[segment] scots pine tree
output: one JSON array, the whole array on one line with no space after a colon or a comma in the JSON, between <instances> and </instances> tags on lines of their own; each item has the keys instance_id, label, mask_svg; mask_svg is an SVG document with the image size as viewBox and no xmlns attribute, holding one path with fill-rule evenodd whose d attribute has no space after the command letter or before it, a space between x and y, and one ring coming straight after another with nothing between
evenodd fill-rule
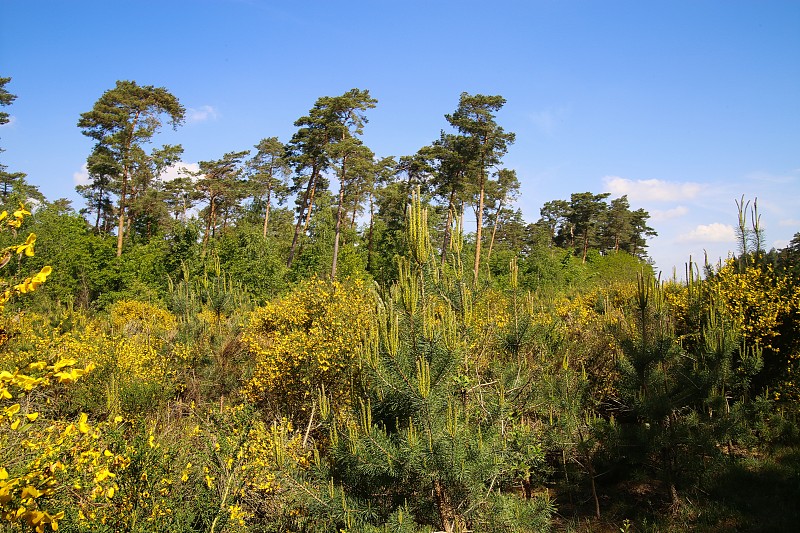
<instances>
[{"instance_id":1,"label":"scots pine tree","mask_svg":"<svg viewBox=\"0 0 800 533\"><path fill-rule=\"evenodd\" d=\"M552 507L546 497L521 490L532 469L543 463L543 453L531 430L516 414L516 406L509 400L509 380L492 373L473 350L478 339L471 326L476 295L461 260L460 228L456 229L451 262L442 267L431 246L426 213L417 196L408 212L406 236L410 252L399 260L399 280L380 298L373 329L364 333L363 378L354 388L353 410L346 413L332 409L326 393L321 390L319 404L329 450L318 462L318 475L330 481L326 490L316 492L315 506L334 526L352 529L391 525L399 530L480 531L546 531ZM402 529L397 525L403 521L413 524L414 529Z\"/></svg>"}]
</instances>

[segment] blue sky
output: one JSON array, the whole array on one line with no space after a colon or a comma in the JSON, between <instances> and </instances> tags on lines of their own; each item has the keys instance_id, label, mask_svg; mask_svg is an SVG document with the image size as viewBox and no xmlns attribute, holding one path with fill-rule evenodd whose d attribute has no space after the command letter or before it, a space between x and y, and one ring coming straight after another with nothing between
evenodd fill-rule
<instances>
[{"instance_id":1,"label":"blue sky","mask_svg":"<svg viewBox=\"0 0 800 533\"><path fill-rule=\"evenodd\" d=\"M535 221L544 202L584 191L627 194L633 208L645 207L659 236L650 240L650 255L667 274L706 251L713 260L735 249L736 199L757 197L768 246L785 247L800 225L800 1L502 1L331 1L277 2L260 0L80 1L0 0L0 75L13 77L7 88L19 98L7 109L13 121L0 129L0 161L12 171L24 171L49 199L72 198L76 208L82 207L74 188L93 143L75 126L80 115L120 78L168 88L188 110L188 122L177 131L162 130L155 143L182 143L186 164L220 158L225 152L247 149L269 135L289 140L295 119L307 113L319 96L340 94L352 88L368 89L379 105L369 112L364 141L380 156L410 154L437 138L461 92L503 95L507 101L496 120L518 137L505 159L506 167L516 169L522 184L519 205L528 221Z\"/></svg>"}]
</instances>

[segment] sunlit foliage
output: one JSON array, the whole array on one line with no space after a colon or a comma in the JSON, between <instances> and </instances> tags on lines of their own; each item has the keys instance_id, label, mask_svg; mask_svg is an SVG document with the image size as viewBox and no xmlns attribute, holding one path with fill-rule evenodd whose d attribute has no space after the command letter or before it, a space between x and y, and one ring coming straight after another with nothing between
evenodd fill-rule
<instances>
[{"instance_id":1,"label":"sunlit foliage","mask_svg":"<svg viewBox=\"0 0 800 533\"><path fill-rule=\"evenodd\" d=\"M270 406L275 412L294 420L308 419L318 387L325 387L337 406L346 406L349 391L358 380L360 363L359 358L367 333L374 328L374 298L362 282L344 283L312 280L301 285L291 293L255 310L243 334L243 341L256 360L256 369L246 388L246 396L253 401Z\"/></svg>"}]
</instances>

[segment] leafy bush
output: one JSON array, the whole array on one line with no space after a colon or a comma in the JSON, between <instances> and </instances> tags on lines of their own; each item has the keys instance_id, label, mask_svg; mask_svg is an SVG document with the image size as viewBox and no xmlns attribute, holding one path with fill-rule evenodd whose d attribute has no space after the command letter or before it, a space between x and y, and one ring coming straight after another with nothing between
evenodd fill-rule
<instances>
[{"instance_id":1,"label":"leafy bush","mask_svg":"<svg viewBox=\"0 0 800 533\"><path fill-rule=\"evenodd\" d=\"M306 420L310 415L311 406L319 388L324 387L338 406L346 407L353 384L358 382L361 364L359 360L366 333L373 329L374 298L362 282L326 282L316 279L304 283L287 295L253 311L242 336L243 341L256 362L254 374L245 387L245 393L250 400L261 405L269 405L279 418L283 416L296 421Z\"/></svg>"}]
</instances>

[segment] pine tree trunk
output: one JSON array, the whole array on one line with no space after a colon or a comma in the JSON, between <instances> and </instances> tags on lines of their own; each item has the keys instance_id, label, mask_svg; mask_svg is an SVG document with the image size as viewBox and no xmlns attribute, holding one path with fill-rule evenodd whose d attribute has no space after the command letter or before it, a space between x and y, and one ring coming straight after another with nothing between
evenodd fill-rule
<instances>
[{"instance_id":1,"label":"pine tree trunk","mask_svg":"<svg viewBox=\"0 0 800 533\"><path fill-rule=\"evenodd\" d=\"M267 192L266 206L266 210L263 227L263 236L266 240L267 234L271 203L271 187L268 187Z\"/></svg>"},{"instance_id":2,"label":"pine tree trunk","mask_svg":"<svg viewBox=\"0 0 800 533\"><path fill-rule=\"evenodd\" d=\"M445 532L448 533L462 532L466 531L466 525L464 519L457 512L452 503L448 494L441 481L437 479L434 482L434 495L441 522Z\"/></svg>"},{"instance_id":3,"label":"pine tree trunk","mask_svg":"<svg viewBox=\"0 0 800 533\"><path fill-rule=\"evenodd\" d=\"M125 212L126 192L130 169L129 163L127 159L133 141L132 137L127 139L124 153L122 182L120 198L120 204L119 223L117 245L117 257L120 257L122 253L123 238L125 221ZM135 114L131 124L130 132L135 132L140 113L138 110Z\"/></svg>"},{"instance_id":4,"label":"pine tree trunk","mask_svg":"<svg viewBox=\"0 0 800 533\"><path fill-rule=\"evenodd\" d=\"M583 246L582 263L585 263L588 251L588 241L589 239L588 230L584 233Z\"/></svg>"},{"instance_id":5,"label":"pine tree trunk","mask_svg":"<svg viewBox=\"0 0 800 533\"><path fill-rule=\"evenodd\" d=\"M311 218L314 201L315 196L316 184L317 179L315 177L312 181L312 186L310 191L310 195L307 208L305 221L303 229L304 232L307 231L310 224L310 218Z\"/></svg>"},{"instance_id":6,"label":"pine tree trunk","mask_svg":"<svg viewBox=\"0 0 800 533\"><path fill-rule=\"evenodd\" d=\"M369 199L370 211L369 228L368 232L367 261L366 268L367 272L371 272L372 268L373 241L374 223L374 206L373 197L370 193Z\"/></svg>"},{"instance_id":7,"label":"pine tree trunk","mask_svg":"<svg viewBox=\"0 0 800 533\"><path fill-rule=\"evenodd\" d=\"M445 264L446 255L450 242L451 235L450 230L452 223L455 195L455 188L451 192L448 202L448 209L447 220L444 230L443 244L441 252L441 264Z\"/></svg>"},{"instance_id":8,"label":"pine tree trunk","mask_svg":"<svg viewBox=\"0 0 800 533\"><path fill-rule=\"evenodd\" d=\"M94 228L96 234L99 231L100 219L102 208L103 189L101 187L99 194L97 204L97 214L95 223Z\"/></svg>"},{"instance_id":9,"label":"pine tree trunk","mask_svg":"<svg viewBox=\"0 0 800 533\"><path fill-rule=\"evenodd\" d=\"M308 185L301 204L297 222L295 228L294 234L287 262L287 268L291 268L296 251L300 233L304 218L305 212L312 189L314 177L313 177L316 172L316 168L312 168L312 175L309 179Z\"/></svg>"},{"instance_id":10,"label":"pine tree trunk","mask_svg":"<svg viewBox=\"0 0 800 533\"><path fill-rule=\"evenodd\" d=\"M338 261L338 255L341 231L342 211L342 204L344 193L343 187L340 187L339 198L339 204L337 210L337 214L335 226L335 234L333 251L331 275L331 280L335 281Z\"/></svg>"},{"instance_id":11,"label":"pine tree trunk","mask_svg":"<svg viewBox=\"0 0 800 533\"><path fill-rule=\"evenodd\" d=\"M209 241L212 225L212 220L214 209L214 198L212 195L211 197L209 209L209 214L207 218L206 229L204 233L203 243L202 250L202 255L205 255L207 245Z\"/></svg>"},{"instance_id":12,"label":"pine tree trunk","mask_svg":"<svg viewBox=\"0 0 800 533\"><path fill-rule=\"evenodd\" d=\"M482 173L481 177L478 210L476 216L477 221L475 258L474 273L474 285L477 285L480 266L481 245L482 235L482 220L484 205L485 181L483 173Z\"/></svg>"},{"instance_id":13,"label":"pine tree trunk","mask_svg":"<svg viewBox=\"0 0 800 533\"><path fill-rule=\"evenodd\" d=\"M495 241L496 233L498 225L499 219L503 204L502 201L499 204L497 211L494 218L494 223L491 236L488 253L487 254L487 264L490 264L491 257L493 248L493 244Z\"/></svg>"},{"instance_id":14,"label":"pine tree trunk","mask_svg":"<svg viewBox=\"0 0 800 533\"><path fill-rule=\"evenodd\" d=\"M338 261L338 255L341 231L341 226L343 215L343 208L345 181L347 158L345 156L342 160L342 167L340 179L340 188L338 198L338 203L336 220L335 225L335 233L331 273L331 281L335 281Z\"/></svg>"},{"instance_id":15,"label":"pine tree trunk","mask_svg":"<svg viewBox=\"0 0 800 533\"><path fill-rule=\"evenodd\" d=\"M126 198L127 176L127 167L123 172L123 178L120 196L120 208L118 224L117 249L116 256L120 257L122 253L123 239L125 224L125 204Z\"/></svg>"}]
</instances>

